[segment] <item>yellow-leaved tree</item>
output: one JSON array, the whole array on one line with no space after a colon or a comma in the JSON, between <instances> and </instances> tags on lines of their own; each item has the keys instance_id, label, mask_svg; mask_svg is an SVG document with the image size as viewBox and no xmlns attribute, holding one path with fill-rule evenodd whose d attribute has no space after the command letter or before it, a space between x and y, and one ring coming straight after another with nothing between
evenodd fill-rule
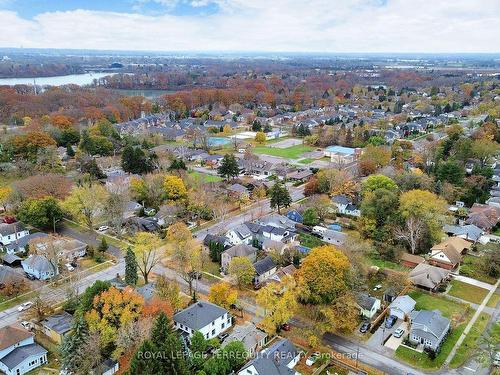
<instances>
[{"instance_id":1,"label":"yellow-leaved tree","mask_svg":"<svg viewBox=\"0 0 500 375\"><path fill-rule=\"evenodd\" d=\"M187 197L187 190L182 179L180 177L171 175L167 175L164 179L164 188L166 195L167 200L174 202L184 201Z\"/></svg>"},{"instance_id":2,"label":"yellow-leaved tree","mask_svg":"<svg viewBox=\"0 0 500 375\"><path fill-rule=\"evenodd\" d=\"M102 185L98 184L93 184L91 185L85 185L73 188L68 196L63 203L63 207L71 214L74 219L85 224L89 229L93 229L93 225L97 219L105 216L105 206L108 195L108 193Z\"/></svg>"},{"instance_id":3,"label":"yellow-leaved tree","mask_svg":"<svg viewBox=\"0 0 500 375\"><path fill-rule=\"evenodd\" d=\"M0 187L0 205L5 211L7 203L7 202L11 195L13 191L11 187L6 186L4 187Z\"/></svg>"},{"instance_id":4,"label":"yellow-leaved tree","mask_svg":"<svg viewBox=\"0 0 500 375\"><path fill-rule=\"evenodd\" d=\"M208 298L210 302L225 308L228 309L237 302L238 295L238 291L232 287L229 283L225 282L221 282L211 285Z\"/></svg>"},{"instance_id":5,"label":"yellow-leaved tree","mask_svg":"<svg viewBox=\"0 0 500 375\"><path fill-rule=\"evenodd\" d=\"M132 240L134 244L134 252L136 256L138 268L144 279L145 284L147 284L149 280L148 278L150 273L154 266L160 262L163 254L159 248L161 244L160 238L155 234L147 232L137 232Z\"/></svg>"}]
</instances>

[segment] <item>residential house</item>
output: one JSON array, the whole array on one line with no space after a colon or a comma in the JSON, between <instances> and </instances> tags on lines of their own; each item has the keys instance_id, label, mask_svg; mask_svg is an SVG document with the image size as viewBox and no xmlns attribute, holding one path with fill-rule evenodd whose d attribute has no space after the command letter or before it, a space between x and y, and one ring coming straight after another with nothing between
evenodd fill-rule
<instances>
[{"instance_id":1,"label":"residential house","mask_svg":"<svg viewBox=\"0 0 500 375\"><path fill-rule=\"evenodd\" d=\"M402 295L404 296L399 296L395 298L392 302L389 307L389 311L390 315L392 315L404 320L414 309L417 302L407 295Z\"/></svg>"},{"instance_id":2,"label":"residential house","mask_svg":"<svg viewBox=\"0 0 500 375\"><path fill-rule=\"evenodd\" d=\"M41 321L40 324L42 332L51 339L58 344L61 344L64 337L71 332L73 321L74 320L73 316L65 311L61 312L48 317Z\"/></svg>"},{"instance_id":3,"label":"residential house","mask_svg":"<svg viewBox=\"0 0 500 375\"><path fill-rule=\"evenodd\" d=\"M58 259L67 262L71 262L86 255L87 248L87 244L74 238L66 237L60 237L49 236L37 239L32 241L31 244L34 248L33 250L39 255L43 255L50 259L53 253L57 254Z\"/></svg>"},{"instance_id":4,"label":"residential house","mask_svg":"<svg viewBox=\"0 0 500 375\"><path fill-rule=\"evenodd\" d=\"M474 243L480 240L481 236L485 233L483 230L475 225L471 224L467 225L453 225L445 224L443 227L443 231L447 234L451 236L455 236Z\"/></svg>"},{"instance_id":5,"label":"residential house","mask_svg":"<svg viewBox=\"0 0 500 375\"><path fill-rule=\"evenodd\" d=\"M412 268L419 264L426 262L424 261L426 260L422 257L404 252L400 255L399 259L400 263L401 264L406 267Z\"/></svg>"},{"instance_id":6,"label":"residential house","mask_svg":"<svg viewBox=\"0 0 500 375\"><path fill-rule=\"evenodd\" d=\"M313 172L309 169L305 169L303 170L299 170L291 173L287 176L287 180L288 179L295 182L304 182L308 180L313 174Z\"/></svg>"},{"instance_id":7,"label":"residential house","mask_svg":"<svg viewBox=\"0 0 500 375\"><path fill-rule=\"evenodd\" d=\"M248 198L250 194L248 189L244 186L240 184L236 183L227 187L228 193L229 191L229 196L230 196L234 198L241 198L246 197Z\"/></svg>"},{"instance_id":8,"label":"residential house","mask_svg":"<svg viewBox=\"0 0 500 375\"><path fill-rule=\"evenodd\" d=\"M136 292L143 297L146 302L150 301L155 295L156 293L156 284L154 283L149 283L137 288L136 287Z\"/></svg>"},{"instance_id":9,"label":"residential house","mask_svg":"<svg viewBox=\"0 0 500 375\"><path fill-rule=\"evenodd\" d=\"M256 354L255 358L254 358L240 369L237 374L240 375L298 375L299 373L292 369L299 363L301 352L287 339L283 339L269 347Z\"/></svg>"},{"instance_id":10,"label":"residential house","mask_svg":"<svg viewBox=\"0 0 500 375\"><path fill-rule=\"evenodd\" d=\"M0 257L0 260L1 258L3 264L10 266L8 267L13 267L20 266L21 264L22 258L21 258L14 254L10 254L8 253Z\"/></svg>"},{"instance_id":11,"label":"residential house","mask_svg":"<svg viewBox=\"0 0 500 375\"><path fill-rule=\"evenodd\" d=\"M340 146L330 146L324 149L324 156L330 158L332 163L335 163L341 165L349 164L355 162L361 153L361 149L357 148L352 148Z\"/></svg>"},{"instance_id":12,"label":"residential house","mask_svg":"<svg viewBox=\"0 0 500 375\"><path fill-rule=\"evenodd\" d=\"M275 282L279 283L283 282L286 278L293 277L293 275L297 269L293 264L289 265L281 268L267 279L266 281L267 283L271 282Z\"/></svg>"},{"instance_id":13,"label":"residential house","mask_svg":"<svg viewBox=\"0 0 500 375\"><path fill-rule=\"evenodd\" d=\"M364 293L357 294L357 303L360 310L360 315L366 318L371 319L377 312L381 308L381 303L380 299L374 297Z\"/></svg>"},{"instance_id":14,"label":"residential house","mask_svg":"<svg viewBox=\"0 0 500 375\"><path fill-rule=\"evenodd\" d=\"M440 348L450 329L450 320L447 318L442 316L440 311L436 310L432 311L424 310L415 311L410 314L410 325L409 340L415 344L421 344L425 348L429 349L435 352L439 351Z\"/></svg>"},{"instance_id":15,"label":"residential house","mask_svg":"<svg viewBox=\"0 0 500 375\"><path fill-rule=\"evenodd\" d=\"M252 242L253 238L252 232L249 229L246 224L241 224L230 230L226 233L226 236L231 244L236 245L241 244L245 244L249 245Z\"/></svg>"},{"instance_id":16,"label":"residential house","mask_svg":"<svg viewBox=\"0 0 500 375\"><path fill-rule=\"evenodd\" d=\"M465 252L470 249L472 245L470 242L463 239L459 237L451 237L438 244L434 245L431 249L429 263L436 266L450 270L456 268L460 263Z\"/></svg>"},{"instance_id":17,"label":"residential house","mask_svg":"<svg viewBox=\"0 0 500 375\"><path fill-rule=\"evenodd\" d=\"M488 205L482 204L474 203L469 211L468 216L465 222L467 224L473 224L482 229L483 231L488 232L494 227L498 224L500 217L500 208Z\"/></svg>"},{"instance_id":18,"label":"residential house","mask_svg":"<svg viewBox=\"0 0 500 375\"><path fill-rule=\"evenodd\" d=\"M358 207L352 203L351 199L344 195L336 195L332 197L332 201L335 205L337 209L338 213L346 215L360 217L361 213Z\"/></svg>"},{"instance_id":19,"label":"residential house","mask_svg":"<svg viewBox=\"0 0 500 375\"><path fill-rule=\"evenodd\" d=\"M8 254L22 253L27 251L28 246L30 242L48 238L48 234L41 232L37 232L35 233L29 234L25 236L10 243L9 245L5 246L5 249Z\"/></svg>"},{"instance_id":20,"label":"residential house","mask_svg":"<svg viewBox=\"0 0 500 375\"><path fill-rule=\"evenodd\" d=\"M412 284L427 290L433 291L437 290L439 286L446 282L449 276L450 272L444 268L436 267L432 265L424 263L420 263L409 273L409 278Z\"/></svg>"},{"instance_id":21,"label":"residential house","mask_svg":"<svg viewBox=\"0 0 500 375\"><path fill-rule=\"evenodd\" d=\"M5 286L13 284L19 284L24 282L24 277L20 274L12 269L12 268L4 266L0 266L0 290L4 288Z\"/></svg>"},{"instance_id":22,"label":"residential house","mask_svg":"<svg viewBox=\"0 0 500 375\"><path fill-rule=\"evenodd\" d=\"M29 231L20 221L19 222L9 224L5 223L0 223L0 245L6 246L28 235L29 235Z\"/></svg>"},{"instance_id":23,"label":"residential house","mask_svg":"<svg viewBox=\"0 0 500 375\"><path fill-rule=\"evenodd\" d=\"M325 242L339 246L344 244L345 241L347 237L346 234L341 232L329 229L327 229L321 232L321 239Z\"/></svg>"},{"instance_id":24,"label":"residential house","mask_svg":"<svg viewBox=\"0 0 500 375\"><path fill-rule=\"evenodd\" d=\"M177 214L180 210L178 206L174 205L163 205L161 206L160 206L158 211L153 217L156 221L157 225L161 227L166 227L172 224L176 221L177 215Z\"/></svg>"},{"instance_id":25,"label":"residential house","mask_svg":"<svg viewBox=\"0 0 500 375\"><path fill-rule=\"evenodd\" d=\"M268 255L264 258L254 263L255 273L254 279L253 281L256 286L262 283L277 271L277 266L272 257Z\"/></svg>"},{"instance_id":26,"label":"residential house","mask_svg":"<svg viewBox=\"0 0 500 375\"><path fill-rule=\"evenodd\" d=\"M227 237L215 235L208 233L203 240L203 245L205 246L205 250L210 250L210 248L211 244L218 244L222 246L226 250L231 247L231 245Z\"/></svg>"},{"instance_id":27,"label":"residential house","mask_svg":"<svg viewBox=\"0 0 500 375\"><path fill-rule=\"evenodd\" d=\"M303 223L303 216L296 210L290 210L286 215L286 217L293 221L297 223Z\"/></svg>"},{"instance_id":28,"label":"residential house","mask_svg":"<svg viewBox=\"0 0 500 375\"><path fill-rule=\"evenodd\" d=\"M109 358L105 360L104 360L102 364L96 369L92 369L92 375L111 375L116 374L119 370L119 362L113 359Z\"/></svg>"},{"instance_id":29,"label":"residential house","mask_svg":"<svg viewBox=\"0 0 500 375\"><path fill-rule=\"evenodd\" d=\"M182 332L182 334L190 338L197 331L201 332L206 339L209 340L216 337L229 329L232 325L232 318L227 310L214 304L204 301L198 301L173 316L174 327Z\"/></svg>"},{"instance_id":30,"label":"residential house","mask_svg":"<svg viewBox=\"0 0 500 375\"><path fill-rule=\"evenodd\" d=\"M295 229L296 223L288 218L288 217L278 214L274 213L267 215L260 218L256 220L256 222L262 225L268 225L276 227L278 227L286 229L291 230Z\"/></svg>"},{"instance_id":31,"label":"residential house","mask_svg":"<svg viewBox=\"0 0 500 375\"><path fill-rule=\"evenodd\" d=\"M247 257L252 263L256 261L257 253L258 250L254 247L246 244L240 244L231 247L223 252L222 251L221 258L221 266L224 272L227 272L230 263L233 258L238 257Z\"/></svg>"},{"instance_id":32,"label":"residential house","mask_svg":"<svg viewBox=\"0 0 500 375\"><path fill-rule=\"evenodd\" d=\"M34 334L20 327L6 326L0 329L0 371L8 375L22 375L47 363L47 350L34 342Z\"/></svg>"},{"instance_id":33,"label":"residential house","mask_svg":"<svg viewBox=\"0 0 500 375\"><path fill-rule=\"evenodd\" d=\"M225 339L221 345L222 348L231 342L238 341L242 342L249 356L254 356L256 352L262 349L266 345L268 336L267 334L256 327L254 323L250 322L246 322L242 325L235 326L229 336Z\"/></svg>"},{"instance_id":34,"label":"residential house","mask_svg":"<svg viewBox=\"0 0 500 375\"><path fill-rule=\"evenodd\" d=\"M287 247L288 249L288 245L280 241L276 241L271 239L266 238L262 243L262 249L266 252L275 251L279 254L282 255L284 252Z\"/></svg>"},{"instance_id":35,"label":"residential house","mask_svg":"<svg viewBox=\"0 0 500 375\"><path fill-rule=\"evenodd\" d=\"M500 197L490 197L485 203L490 206L498 208L500 208Z\"/></svg>"},{"instance_id":36,"label":"residential house","mask_svg":"<svg viewBox=\"0 0 500 375\"><path fill-rule=\"evenodd\" d=\"M124 220L125 219L136 216L140 211L143 208L141 204L135 201L128 201L125 206L125 208L122 216Z\"/></svg>"},{"instance_id":37,"label":"residential house","mask_svg":"<svg viewBox=\"0 0 500 375\"><path fill-rule=\"evenodd\" d=\"M24 272L40 280L47 280L59 274L58 265L53 263L53 262L43 255L32 254L27 258L21 262Z\"/></svg>"}]
</instances>

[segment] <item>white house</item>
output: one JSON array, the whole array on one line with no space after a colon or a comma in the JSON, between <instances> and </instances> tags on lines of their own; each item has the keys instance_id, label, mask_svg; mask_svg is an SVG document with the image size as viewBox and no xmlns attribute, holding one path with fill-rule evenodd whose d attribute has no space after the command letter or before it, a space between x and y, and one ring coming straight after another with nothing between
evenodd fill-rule
<instances>
[{"instance_id":1,"label":"white house","mask_svg":"<svg viewBox=\"0 0 500 375\"><path fill-rule=\"evenodd\" d=\"M360 311L360 315L369 319L371 319L381 307L381 303L380 299L374 297L366 294L359 294L357 297L357 303L359 307Z\"/></svg>"},{"instance_id":2,"label":"white house","mask_svg":"<svg viewBox=\"0 0 500 375\"><path fill-rule=\"evenodd\" d=\"M239 370L238 375L295 375L300 374L294 370L294 368L300 360L301 353L288 339L284 339L277 342L268 348L256 354L255 358L249 362Z\"/></svg>"},{"instance_id":3,"label":"white house","mask_svg":"<svg viewBox=\"0 0 500 375\"><path fill-rule=\"evenodd\" d=\"M332 201L335 205L337 209L338 213L346 215L354 216L359 217L361 214L360 209L355 205L352 202L347 196L343 195L334 195L336 196L332 197Z\"/></svg>"},{"instance_id":4,"label":"white house","mask_svg":"<svg viewBox=\"0 0 500 375\"><path fill-rule=\"evenodd\" d=\"M274 274L277 270L277 266L272 257L268 255L264 258L254 263L255 272L254 283L256 285L260 284Z\"/></svg>"},{"instance_id":5,"label":"white house","mask_svg":"<svg viewBox=\"0 0 500 375\"><path fill-rule=\"evenodd\" d=\"M42 255L31 255L21 262L22 267L25 272L30 275L40 280L47 280L55 276L59 273L58 266L44 256Z\"/></svg>"},{"instance_id":6,"label":"white house","mask_svg":"<svg viewBox=\"0 0 500 375\"><path fill-rule=\"evenodd\" d=\"M7 326L0 329L0 371L8 375L21 375L26 373L47 363L47 350L34 342L34 334L22 328L18 328L13 326Z\"/></svg>"},{"instance_id":7,"label":"white house","mask_svg":"<svg viewBox=\"0 0 500 375\"><path fill-rule=\"evenodd\" d=\"M416 344L420 344L429 349L436 351L440 348L446 336L450 330L450 320L442 316L440 311L436 310L433 311L423 310L412 312L410 316L411 326L409 336L410 341Z\"/></svg>"},{"instance_id":8,"label":"white house","mask_svg":"<svg viewBox=\"0 0 500 375\"><path fill-rule=\"evenodd\" d=\"M245 224L242 224L228 231L225 236L226 236L231 244L236 245L242 244L246 244L248 245L252 243L253 237L252 233Z\"/></svg>"},{"instance_id":9,"label":"white house","mask_svg":"<svg viewBox=\"0 0 500 375\"><path fill-rule=\"evenodd\" d=\"M22 223L17 222L12 224L2 223L0 225L0 244L6 246L28 235L29 235L29 230L25 228Z\"/></svg>"},{"instance_id":10,"label":"white house","mask_svg":"<svg viewBox=\"0 0 500 375\"><path fill-rule=\"evenodd\" d=\"M214 304L204 301L198 301L185 309L177 313L173 316L174 326L177 329L187 334L189 338L197 331L201 332L207 340L214 338L229 329L232 325L232 318L227 310Z\"/></svg>"}]
</instances>

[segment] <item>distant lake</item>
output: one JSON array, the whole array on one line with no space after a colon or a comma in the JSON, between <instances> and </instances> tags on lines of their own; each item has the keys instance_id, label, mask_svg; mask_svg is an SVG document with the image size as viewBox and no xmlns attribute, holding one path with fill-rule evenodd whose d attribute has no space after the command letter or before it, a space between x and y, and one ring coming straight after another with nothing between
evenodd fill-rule
<instances>
[{"instance_id":1,"label":"distant lake","mask_svg":"<svg viewBox=\"0 0 500 375\"><path fill-rule=\"evenodd\" d=\"M109 75L113 75L115 73L85 73L83 74L77 74L60 76L48 77L20 78L0 78L0 85L8 85L10 86L23 84L26 85L33 85L34 81L38 86L60 86L70 84L74 84L82 86L89 85L93 83L94 79L99 79Z\"/></svg>"},{"instance_id":2,"label":"distant lake","mask_svg":"<svg viewBox=\"0 0 500 375\"><path fill-rule=\"evenodd\" d=\"M151 89L112 89L116 92L122 95L129 96L143 96L146 98L150 99L154 99L166 94L171 94L176 92L174 91L169 90Z\"/></svg>"}]
</instances>

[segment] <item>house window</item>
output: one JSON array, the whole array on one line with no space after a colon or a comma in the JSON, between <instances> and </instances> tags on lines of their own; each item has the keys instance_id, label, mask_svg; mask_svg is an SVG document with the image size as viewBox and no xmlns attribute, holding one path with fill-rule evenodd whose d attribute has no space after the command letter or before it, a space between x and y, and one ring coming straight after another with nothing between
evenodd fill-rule
<instances>
[{"instance_id":1,"label":"house window","mask_svg":"<svg viewBox=\"0 0 500 375\"><path fill-rule=\"evenodd\" d=\"M215 335L215 329L212 330L212 335Z\"/></svg>"},{"instance_id":2,"label":"house window","mask_svg":"<svg viewBox=\"0 0 500 375\"><path fill-rule=\"evenodd\" d=\"M224 329L225 328L225 324L223 322L221 325L221 329Z\"/></svg>"}]
</instances>

